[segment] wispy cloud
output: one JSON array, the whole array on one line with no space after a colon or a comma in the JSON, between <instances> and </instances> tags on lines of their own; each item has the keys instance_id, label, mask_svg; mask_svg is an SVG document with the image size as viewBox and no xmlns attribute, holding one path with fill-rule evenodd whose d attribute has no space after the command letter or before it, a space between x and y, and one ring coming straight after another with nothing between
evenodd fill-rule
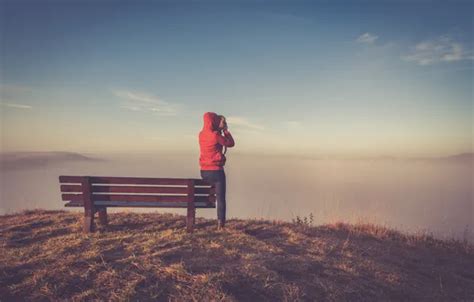
<instances>
[{"instance_id":1,"label":"wispy cloud","mask_svg":"<svg viewBox=\"0 0 474 302\"><path fill-rule=\"evenodd\" d=\"M356 40L356 42L361 43L373 44L378 38L379 37L375 35L367 32L359 36Z\"/></svg>"},{"instance_id":2,"label":"wispy cloud","mask_svg":"<svg viewBox=\"0 0 474 302\"><path fill-rule=\"evenodd\" d=\"M29 105L18 104L12 103L8 103L0 102L0 105L7 107L21 109L32 109L33 107Z\"/></svg>"},{"instance_id":3,"label":"wispy cloud","mask_svg":"<svg viewBox=\"0 0 474 302\"><path fill-rule=\"evenodd\" d=\"M151 95L141 92L132 91L126 90L114 90L113 93L118 97L127 101L119 107L129 110L136 111L151 112L158 115L163 116L175 116L178 112L182 105L178 104L172 104L163 100L157 96Z\"/></svg>"},{"instance_id":4,"label":"wispy cloud","mask_svg":"<svg viewBox=\"0 0 474 302\"><path fill-rule=\"evenodd\" d=\"M429 65L441 62L453 62L463 60L472 60L474 57L472 50L466 50L464 45L461 43L456 41L447 35L443 35L433 40L425 40L415 45L410 53L401 57L406 61L414 62L420 65Z\"/></svg>"},{"instance_id":5,"label":"wispy cloud","mask_svg":"<svg viewBox=\"0 0 474 302\"><path fill-rule=\"evenodd\" d=\"M230 126L234 126L252 129L257 130L264 130L264 126L261 125L256 123L250 122L247 118L243 117L235 116L228 116L230 117L226 117L226 120L229 125Z\"/></svg>"},{"instance_id":6,"label":"wispy cloud","mask_svg":"<svg viewBox=\"0 0 474 302\"><path fill-rule=\"evenodd\" d=\"M0 96L2 100L0 102L0 106L5 107L20 109L32 109L33 107L29 105L23 104L19 104L25 99L27 99L33 95L33 90L31 87L19 84L14 84L0 83Z\"/></svg>"}]
</instances>

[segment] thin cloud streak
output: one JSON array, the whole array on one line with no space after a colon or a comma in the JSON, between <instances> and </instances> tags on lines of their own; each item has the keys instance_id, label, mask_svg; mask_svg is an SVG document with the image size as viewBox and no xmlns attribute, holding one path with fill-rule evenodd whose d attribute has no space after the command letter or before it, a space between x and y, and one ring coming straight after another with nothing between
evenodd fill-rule
<instances>
[{"instance_id":1,"label":"thin cloud streak","mask_svg":"<svg viewBox=\"0 0 474 302\"><path fill-rule=\"evenodd\" d=\"M409 62L413 62L419 65L430 65L442 62L454 62L464 60L472 60L474 57L472 50L466 50L464 45L461 43L456 41L447 35L443 35L433 40L425 40L415 45L410 53L402 57L402 59Z\"/></svg>"},{"instance_id":2,"label":"thin cloud streak","mask_svg":"<svg viewBox=\"0 0 474 302\"><path fill-rule=\"evenodd\" d=\"M32 109L33 107L29 105L18 104L12 103L2 103L4 102L0 103L2 105L6 107L21 109Z\"/></svg>"},{"instance_id":3,"label":"thin cloud streak","mask_svg":"<svg viewBox=\"0 0 474 302\"><path fill-rule=\"evenodd\" d=\"M182 106L178 104L172 104L163 100L157 96L151 95L145 93L125 90L113 90L114 95L118 97L127 101L127 103L121 105L120 107L128 110L135 111L150 112L162 116L174 116L178 114L179 108Z\"/></svg>"},{"instance_id":4,"label":"thin cloud streak","mask_svg":"<svg viewBox=\"0 0 474 302\"><path fill-rule=\"evenodd\" d=\"M375 35L367 32L359 36L356 40L356 42L360 43L373 44L378 38L379 37Z\"/></svg>"}]
</instances>

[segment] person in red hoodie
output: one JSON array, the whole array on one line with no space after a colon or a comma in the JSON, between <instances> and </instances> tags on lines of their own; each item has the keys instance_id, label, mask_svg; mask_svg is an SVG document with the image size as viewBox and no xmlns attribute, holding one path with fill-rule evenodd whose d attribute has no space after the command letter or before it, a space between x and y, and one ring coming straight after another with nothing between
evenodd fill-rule
<instances>
[{"instance_id":1,"label":"person in red hoodie","mask_svg":"<svg viewBox=\"0 0 474 302\"><path fill-rule=\"evenodd\" d=\"M226 160L225 154L228 147L233 147L235 143L233 138L227 127L225 117L212 112L206 112L203 116L203 127L199 134L200 156L199 161L201 178L207 181L215 184L216 189L218 228L219 230L225 227L226 211L226 178L224 168Z\"/></svg>"}]
</instances>

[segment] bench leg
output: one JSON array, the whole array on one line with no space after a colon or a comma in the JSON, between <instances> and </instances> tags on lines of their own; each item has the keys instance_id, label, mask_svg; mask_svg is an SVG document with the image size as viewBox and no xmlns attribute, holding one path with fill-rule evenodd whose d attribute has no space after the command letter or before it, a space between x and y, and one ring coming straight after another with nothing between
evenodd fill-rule
<instances>
[{"instance_id":1,"label":"bench leg","mask_svg":"<svg viewBox=\"0 0 474 302\"><path fill-rule=\"evenodd\" d=\"M82 182L82 191L84 206L84 214L85 212L83 229L84 233L89 233L95 231L94 219L94 215L97 209L94 207L94 203L92 199L92 186L90 177L84 176Z\"/></svg>"},{"instance_id":2,"label":"bench leg","mask_svg":"<svg viewBox=\"0 0 474 302\"><path fill-rule=\"evenodd\" d=\"M106 207L102 207L98 209L99 224L104 225L104 226L108 224L107 217L107 212Z\"/></svg>"},{"instance_id":3,"label":"bench leg","mask_svg":"<svg viewBox=\"0 0 474 302\"><path fill-rule=\"evenodd\" d=\"M84 233L88 233L93 232L95 231L94 216L94 212L92 211L86 211L85 214L84 218L84 222L83 229Z\"/></svg>"},{"instance_id":4,"label":"bench leg","mask_svg":"<svg viewBox=\"0 0 474 302\"><path fill-rule=\"evenodd\" d=\"M193 232L194 228L195 218L195 208L193 207L188 207L187 210L187 232Z\"/></svg>"}]
</instances>

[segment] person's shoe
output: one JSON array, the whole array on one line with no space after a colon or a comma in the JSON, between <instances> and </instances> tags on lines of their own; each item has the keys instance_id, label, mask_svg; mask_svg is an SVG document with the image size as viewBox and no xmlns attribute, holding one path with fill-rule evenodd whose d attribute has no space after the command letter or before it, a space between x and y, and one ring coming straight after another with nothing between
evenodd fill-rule
<instances>
[{"instance_id":1,"label":"person's shoe","mask_svg":"<svg viewBox=\"0 0 474 302\"><path fill-rule=\"evenodd\" d=\"M222 220L218 220L217 230L218 228L218 230L222 230L225 229L225 224Z\"/></svg>"}]
</instances>

